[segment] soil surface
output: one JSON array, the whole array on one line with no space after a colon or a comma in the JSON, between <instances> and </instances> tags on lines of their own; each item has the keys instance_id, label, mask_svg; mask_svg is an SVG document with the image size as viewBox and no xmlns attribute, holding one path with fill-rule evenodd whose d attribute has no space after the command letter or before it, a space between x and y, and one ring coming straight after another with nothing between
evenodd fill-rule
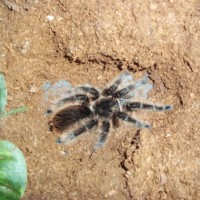
<instances>
[{"instance_id":1,"label":"soil surface","mask_svg":"<svg viewBox=\"0 0 200 200\"><path fill-rule=\"evenodd\" d=\"M7 83L8 93L8 99L7 110L24 105L28 107L29 111L7 117L1 124L0 134L1 140L8 140L16 144L24 153L28 167L28 184L23 200L72 200L107 199L118 200L167 199L196 200L200 199L200 139L199 135L200 127L200 81L199 71L200 63L200 4L199 0L185 1L180 0L158 1L146 0L142 1L122 0L99 1L67 0L50 1L26 0L1 0L0 5L0 71L4 72ZM95 153L91 152L98 130L86 135L70 145L60 145L56 143L57 135L49 132L47 123L48 119L44 114L46 108L44 100L42 85L48 81L54 83L60 80L67 80L75 86L86 83L101 88L124 70L129 70L133 76L139 78L147 72L154 86L147 101L163 104L174 104L174 110L166 112L139 112L133 113L139 118L152 124L152 130L141 130L123 123L120 128L111 131L105 147Z\"/></svg>"}]
</instances>

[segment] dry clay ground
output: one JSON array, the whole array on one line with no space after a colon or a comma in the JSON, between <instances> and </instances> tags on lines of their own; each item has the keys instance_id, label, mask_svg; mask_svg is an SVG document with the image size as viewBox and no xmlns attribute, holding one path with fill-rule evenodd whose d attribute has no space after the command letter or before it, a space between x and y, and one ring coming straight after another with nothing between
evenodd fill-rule
<instances>
[{"instance_id":1,"label":"dry clay ground","mask_svg":"<svg viewBox=\"0 0 200 200\"><path fill-rule=\"evenodd\" d=\"M8 140L16 144L24 153L27 161L28 169L28 183L26 193L22 200L95 199L124 199L154 199L186 199L200 199L200 143L199 130L200 126L199 109L199 96L200 34L200 4L198 0L194 1L171 0L167 1L135 0L88 1L80 0L39 1L35 0L1 0L0 11L0 71L5 73L8 89L8 110L23 105L29 106L28 112L11 116L1 122L0 136L1 140ZM91 134L68 146L57 145L55 141L57 136L48 132L47 119L44 115L45 106L43 92L41 88L42 84L48 81L54 83L62 79L70 81L74 85L87 83L101 88L125 69L129 69L134 76L140 77L147 72L154 84L154 89L150 94L149 101L164 104L174 104L173 111L162 113L142 112L134 114L146 121L150 122L153 126L152 130L139 130L126 124L122 128L111 132L106 147L91 156L91 148L95 141L95 134Z\"/></svg>"}]
</instances>

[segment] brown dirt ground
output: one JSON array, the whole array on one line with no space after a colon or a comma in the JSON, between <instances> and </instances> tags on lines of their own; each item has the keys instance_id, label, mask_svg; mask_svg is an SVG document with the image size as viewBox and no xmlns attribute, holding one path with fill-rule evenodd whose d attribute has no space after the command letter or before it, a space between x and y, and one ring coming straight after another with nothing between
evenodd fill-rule
<instances>
[{"instance_id":1,"label":"brown dirt ground","mask_svg":"<svg viewBox=\"0 0 200 200\"><path fill-rule=\"evenodd\" d=\"M74 0L43 1L33 0L1 0L0 5L0 71L5 73L8 89L8 110L23 105L29 106L28 112L10 116L1 123L1 139L13 142L24 152L28 167L28 184L23 200L86 199L124 199L168 199L200 199L200 139L199 135L200 125L199 109L200 103L199 77L200 57L200 4L198 0L184 1L180 0L158 1L146 0L142 1L122 0L109 0L95 1ZM43 95L41 85L47 81L55 82L62 79L68 80L75 85L86 83L94 85L101 88L116 76L124 69L130 70L135 76L139 76L147 71L154 83L154 89L150 95L150 101L166 104L170 103L174 105L173 111L163 113L145 113L142 118L152 123L153 127L151 131L143 130L139 131L127 125L111 134L106 146L96 153L91 155L91 146L95 143L91 137L84 137L72 145L64 146L55 143L56 136L48 132L47 119L44 115ZM48 20L49 15L55 16L52 21ZM63 155L62 151L67 151L68 155ZM30 90L35 86L35 91Z\"/></svg>"}]
</instances>

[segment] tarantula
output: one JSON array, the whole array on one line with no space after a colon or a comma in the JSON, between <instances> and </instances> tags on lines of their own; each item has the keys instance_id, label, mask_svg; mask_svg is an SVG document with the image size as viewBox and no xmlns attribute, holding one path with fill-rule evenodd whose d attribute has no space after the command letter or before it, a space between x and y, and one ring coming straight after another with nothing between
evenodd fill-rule
<instances>
[{"instance_id":1,"label":"tarantula","mask_svg":"<svg viewBox=\"0 0 200 200\"><path fill-rule=\"evenodd\" d=\"M145 110L162 111L172 110L172 105L163 105L163 106L151 104L143 103L139 101L131 101L132 97L136 98L140 97L146 98L149 92L152 88L152 84L148 82L148 78L147 75L141 80L134 81L131 75L128 71L121 74L114 80L112 84L106 87L101 91L89 85L83 85L75 88L71 88L69 93L66 97L59 100L51 107L47 110L47 114L53 113L55 109L59 109L55 114L50 122L48 123L51 131L56 131L62 134L56 143L67 143L71 141L92 128L97 127L100 123L101 129L100 137L94 147L94 151L95 150L104 146L106 140L110 129L110 123L112 122L112 127L118 127L119 120L127 122L133 125L138 128L150 128L150 124L141 121L130 116L129 112L130 113L133 111L143 109ZM68 132L68 128L81 121L82 125L77 129ZM75 102L76 104L69 105L70 102Z\"/></svg>"}]
</instances>

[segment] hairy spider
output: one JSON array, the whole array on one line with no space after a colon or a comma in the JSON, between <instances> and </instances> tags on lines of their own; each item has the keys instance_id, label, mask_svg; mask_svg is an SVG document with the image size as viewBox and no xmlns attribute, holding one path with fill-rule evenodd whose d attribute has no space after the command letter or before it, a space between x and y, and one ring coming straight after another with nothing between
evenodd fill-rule
<instances>
[{"instance_id":1,"label":"hairy spider","mask_svg":"<svg viewBox=\"0 0 200 200\"><path fill-rule=\"evenodd\" d=\"M58 101L52 106L47 110L47 114L51 114L58 109L51 121L48 122L51 131L55 131L61 133L61 135L57 141L57 143L67 143L71 141L79 136L85 132L95 127L101 126L101 130L99 139L94 147L94 150L100 148L104 145L110 129L110 122L114 128L118 126L118 121L121 120L129 123L133 125L138 128L150 128L150 124L141 121L137 119L130 116L130 114L132 111L144 109L145 110L162 111L172 110L172 105L166 105L162 106L158 105L145 103L138 101L131 101L132 98L136 99L139 98L146 98L149 92L152 88L152 84L149 83L147 75L139 80L133 80L133 78L129 72L125 71L116 78L110 85L106 87L101 91L89 85L84 85L74 88L70 88L67 95L63 98ZM73 125L78 123L80 122L83 124L77 129L68 131L73 127ZM69 104L73 102L75 104Z\"/></svg>"}]
</instances>

